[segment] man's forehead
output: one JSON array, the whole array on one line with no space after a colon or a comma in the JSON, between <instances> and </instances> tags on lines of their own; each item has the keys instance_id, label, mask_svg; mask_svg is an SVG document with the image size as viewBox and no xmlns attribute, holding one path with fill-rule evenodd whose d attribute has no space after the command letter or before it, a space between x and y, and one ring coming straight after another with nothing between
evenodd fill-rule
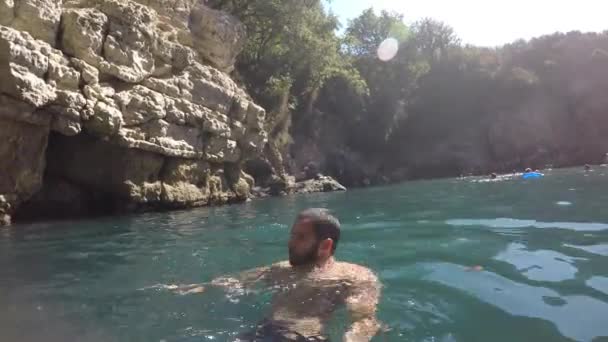
<instances>
[{"instance_id":1,"label":"man's forehead","mask_svg":"<svg viewBox=\"0 0 608 342\"><path fill-rule=\"evenodd\" d=\"M312 220L311 220L307 218L304 218L296 220L292 227L292 231L303 232L305 232L312 231L313 223L312 225Z\"/></svg>"}]
</instances>

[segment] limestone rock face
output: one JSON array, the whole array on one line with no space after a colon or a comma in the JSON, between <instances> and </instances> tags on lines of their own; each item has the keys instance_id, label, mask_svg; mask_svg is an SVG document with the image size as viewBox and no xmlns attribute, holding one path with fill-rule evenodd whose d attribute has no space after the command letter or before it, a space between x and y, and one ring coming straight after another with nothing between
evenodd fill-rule
<instances>
[{"instance_id":1,"label":"limestone rock face","mask_svg":"<svg viewBox=\"0 0 608 342\"><path fill-rule=\"evenodd\" d=\"M93 192L102 192L123 211L199 206L247 199L253 184L240 170L243 163L262 151L268 137L264 129L265 112L228 75L245 41L244 26L227 14L208 8L196 0L0 0L0 156L0 221L8 221L10 214L42 188L44 174L55 179L29 208L44 208L44 199L52 198L55 203L62 203L58 189L73 188L73 201Z\"/></svg>"},{"instance_id":2,"label":"limestone rock face","mask_svg":"<svg viewBox=\"0 0 608 342\"><path fill-rule=\"evenodd\" d=\"M194 36L195 43L200 53L217 67L222 70L231 70L237 56L245 42L245 29L243 25L230 16L221 12L202 6L198 6L192 11L190 19L190 28ZM211 47L207 49L200 49L204 46Z\"/></svg>"},{"instance_id":3,"label":"limestone rock face","mask_svg":"<svg viewBox=\"0 0 608 342\"><path fill-rule=\"evenodd\" d=\"M12 20L8 20L2 25L11 26L18 30L24 31L29 33L34 37L54 46L62 11L62 0L3 0L6 10L9 11L12 4L13 12ZM0 5L1 10L3 5Z\"/></svg>"}]
</instances>

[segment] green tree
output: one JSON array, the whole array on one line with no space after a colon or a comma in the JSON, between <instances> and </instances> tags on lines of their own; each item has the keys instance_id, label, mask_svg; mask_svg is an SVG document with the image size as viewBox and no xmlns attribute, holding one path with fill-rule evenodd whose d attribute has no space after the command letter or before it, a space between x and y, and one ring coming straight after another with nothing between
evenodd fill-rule
<instances>
[{"instance_id":1,"label":"green tree","mask_svg":"<svg viewBox=\"0 0 608 342\"><path fill-rule=\"evenodd\" d=\"M591 161L608 153L608 142L604 137L608 124L606 113L608 109L608 32L586 34L575 32L545 36L526 41L520 40L496 49L463 46L451 26L432 19L423 19L408 27L400 14L366 10L348 23L343 37L337 37L338 19L324 9L321 0L210 0L211 4L234 14L244 22L250 35L247 44L237 63L238 74L256 100L269 110L268 130L274 143L283 147L292 143L296 159L300 158L299 147L311 153L309 159L327 160L329 166L334 155L351 156L342 158L334 174L361 185L357 178L370 177L370 172L387 174L390 169L407 168L410 176L430 175L445 176L469 172L497 171L545 164L564 165ZM380 61L376 50L389 37L399 41L399 51L391 61Z\"/></svg>"},{"instance_id":2,"label":"green tree","mask_svg":"<svg viewBox=\"0 0 608 342\"><path fill-rule=\"evenodd\" d=\"M268 94L276 94L275 90L267 91L268 87L272 87L276 83L275 79L281 79L281 89L290 89L291 95L290 100L292 107L302 103L296 99L308 96L320 88L325 80L338 72L343 73L349 68L340 54L340 41L335 33L339 26L338 18L330 13L326 13L320 0L211 0L210 5L229 12L238 17L246 25L248 36L247 44L237 63L238 72L254 96L268 107L273 107L274 99ZM286 79L290 82L290 87L284 87Z\"/></svg>"},{"instance_id":3,"label":"green tree","mask_svg":"<svg viewBox=\"0 0 608 342\"><path fill-rule=\"evenodd\" d=\"M424 71L417 63L416 57L410 47L410 29L404 24L402 15L383 11L377 14L371 9L367 9L358 17L350 21L346 30L344 49L361 76L365 80L369 92L361 111L357 125L352 131L354 136L351 144L364 153L371 155L381 151L399 121L407 116L407 108L410 94L415 87L417 78ZM377 49L386 38L395 38L399 43L399 50L394 58L387 62L379 60L377 56Z\"/></svg>"},{"instance_id":4,"label":"green tree","mask_svg":"<svg viewBox=\"0 0 608 342\"><path fill-rule=\"evenodd\" d=\"M428 18L426 18L417 22L412 26L413 38L413 44L425 60L432 63L436 62L448 56L446 55L452 47L460 45L460 40L455 34L453 29L449 26L441 22Z\"/></svg>"},{"instance_id":5,"label":"green tree","mask_svg":"<svg viewBox=\"0 0 608 342\"><path fill-rule=\"evenodd\" d=\"M349 55L359 57L365 57L374 58L378 48L383 41L388 38L393 38L400 42L406 41L409 35L409 31L407 27L403 22L403 15L392 13L385 11L381 11L380 15L376 15L373 9L371 8L366 10L358 17L349 21L345 36L345 47Z\"/></svg>"}]
</instances>

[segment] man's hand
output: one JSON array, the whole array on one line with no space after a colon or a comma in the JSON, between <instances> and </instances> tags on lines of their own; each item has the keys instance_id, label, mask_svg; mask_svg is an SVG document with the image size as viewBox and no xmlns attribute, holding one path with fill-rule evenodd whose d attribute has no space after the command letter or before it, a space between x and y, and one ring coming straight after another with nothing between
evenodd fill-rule
<instances>
[{"instance_id":1,"label":"man's hand","mask_svg":"<svg viewBox=\"0 0 608 342\"><path fill-rule=\"evenodd\" d=\"M344 336L343 341L346 342L368 342L373 338L380 328L380 324L376 320L375 318L367 318L354 322Z\"/></svg>"},{"instance_id":2,"label":"man's hand","mask_svg":"<svg viewBox=\"0 0 608 342\"><path fill-rule=\"evenodd\" d=\"M243 288L243 285L240 280L232 277L219 277L212 280L211 285L224 288L234 288L239 289Z\"/></svg>"},{"instance_id":3,"label":"man's hand","mask_svg":"<svg viewBox=\"0 0 608 342\"><path fill-rule=\"evenodd\" d=\"M204 284L194 284L178 285L172 284L168 285L164 284L159 284L155 285L137 289L140 290L148 290L152 289L159 290L166 290L183 295L190 294L201 293L205 291Z\"/></svg>"},{"instance_id":4,"label":"man's hand","mask_svg":"<svg viewBox=\"0 0 608 342\"><path fill-rule=\"evenodd\" d=\"M190 288L184 289L180 289L176 292L181 295L195 294L199 294L204 292L206 287L198 285Z\"/></svg>"},{"instance_id":5,"label":"man's hand","mask_svg":"<svg viewBox=\"0 0 608 342\"><path fill-rule=\"evenodd\" d=\"M235 277L218 277L208 283L178 285L172 284L159 284L142 288L140 290L156 289L159 290L167 290L181 295L198 294L205 292L207 286L215 286L234 291L242 291L249 287L251 287L256 283L261 280L267 279L269 274L270 268L268 267L262 267L242 272Z\"/></svg>"}]
</instances>

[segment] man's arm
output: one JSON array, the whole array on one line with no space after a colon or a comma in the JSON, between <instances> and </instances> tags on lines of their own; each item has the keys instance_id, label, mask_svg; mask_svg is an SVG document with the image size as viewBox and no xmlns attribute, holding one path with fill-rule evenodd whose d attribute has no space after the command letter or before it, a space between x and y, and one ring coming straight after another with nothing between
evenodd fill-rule
<instances>
[{"instance_id":1,"label":"man's arm","mask_svg":"<svg viewBox=\"0 0 608 342\"><path fill-rule=\"evenodd\" d=\"M241 289L251 287L260 281L266 279L272 267L260 267L245 271L240 273L235 276L223 276L213 279L210 284L216 286L235 289Z\"/></svg>"},{"instance_id":2,"label":"man's arm","mask_svg":"<svg viewBox=\"0 0 608 342\"><path fill-rule=\"evenodd\" d=\"M346 299L346 306L351 319L351 324L344 336L343 342L357 342L370 341L380 328L380 325L376 318L376 312L380 294L380 284L377 278L371 271L367 270L365 277L354 284L354 288L350 291L349 295Z\"/></svg>"},{"instance_id":3,"label":"man's arm","mask_svg":"<svg viewBox=\"0 0 608 342\"><path fill-rule=\"evenodd\" d=\"M225 288L229 290L244 290L245 288L252 287L256 282L265 278L270 268L268 267L261 267L242 272L234 277L224 276L216 278L210 282L191 284L183 284L179 285L173 284L169 285L161 284L145 287L139 290L156 289L162 289L171 291L182 295L204 293L207 286L213 286Z\"/></svg>"},{"instance_id":4,"label":"man's arm","mask_svg":"<svg viewBox=\"0 0 608 342\"><path fill-rule=\"evenodd\" d=\"M266 281L272 278L272 274L283 268L285 263L284 262L269 266L256 268L241 272L233 276L221 276L214 279L210 282L198 284L176 285L164 285L161 287L183 295L190 294L201 293L205 291L205 287L212 286L221 287L228 290L239 292L252 287L260 281Z\"/></svg>"}]
</instances>

